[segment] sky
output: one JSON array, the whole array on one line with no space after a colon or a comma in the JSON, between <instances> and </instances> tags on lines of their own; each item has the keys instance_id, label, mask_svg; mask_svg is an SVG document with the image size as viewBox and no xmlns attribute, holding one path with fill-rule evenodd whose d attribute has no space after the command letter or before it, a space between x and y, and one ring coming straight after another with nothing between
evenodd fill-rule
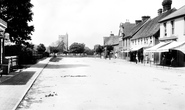
<instances>
[{"instance_id":1,"label":"sky","mask_svg":"<svg viewBox=\"0 0 185 110\"><path fill-rule=\"evenodd\" d=\"M31 2L34 6L32 10L34 14L33 16L33 20L30 24L34 25L35 30L32 34L32 44L39 44L41 43L47 46L51 45L54 42L58 40L58 36L68 34L69 40L69 47L73 42L83 43L89 48L93 49L94 45L98 44L103 45L103 37L109 36L111 32L115 35L118 35L120 22L124 22L123 23L127 20L132 23L135 23L135 20L141 20L141 16L150 16L152 19L158 15L157 12L159 8L162 8L162 0L31 0ZM172 0L172 8L178 9L185 5L185 0Z\"/></svg>"}]
</instances>

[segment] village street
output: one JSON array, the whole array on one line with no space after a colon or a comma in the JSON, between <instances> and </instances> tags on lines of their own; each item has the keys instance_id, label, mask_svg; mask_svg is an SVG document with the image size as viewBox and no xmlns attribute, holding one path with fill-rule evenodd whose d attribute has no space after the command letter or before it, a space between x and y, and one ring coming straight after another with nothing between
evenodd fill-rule
<instances>
[{"instance_id":1,"label":"village street","mask_svg":"<svg viewBox=\"0 0 185 110\"><path fill-rule=\"evenodd\" d=\"M56 61L50 62L40 75L26 96L17 109L18 110L185 110L185 69L166 68L160 67L152 66L140 64L136 64L132 62L128 62L120 59L116 59L108 60L97 58L62 58L58 57Z\"/></svg>"}]
</instances>

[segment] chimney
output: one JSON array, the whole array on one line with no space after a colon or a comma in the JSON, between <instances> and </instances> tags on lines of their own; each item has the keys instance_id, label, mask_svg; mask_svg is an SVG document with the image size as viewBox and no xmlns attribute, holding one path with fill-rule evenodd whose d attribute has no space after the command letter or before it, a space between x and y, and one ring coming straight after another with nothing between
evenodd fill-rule
<instances>
[{"instance_id":1,"label":"chimney","mask_svg":"<svg viewBox=\"0 0 185 110\"><path fill-rule=\"evenodd\" d=\"M136 25L142 22L142 20L135 20L135 23Z\"/></svg>"},{"instance_id":2,"label":"chimney","mask_svg":"<svg viewBox=\"0 0 185 110\"><path fill-rule=\"evenodd\" d=\"M162 8L158 9L158 15L162 14L162 9L160 9Z\"/></svg>"},{"instance_id":3,"label":"chimney","mask_svg":"<svg viewBox=\"0 0 185 110\"><path fill-rule=\"evenodd\" d=\"M114 36L114 34L112 32L112 30L110 36Z\"/></svg>"},{"instance_id":4,"label":"chimney","mask_svg":"<svg viewBox=\"0 0 185 110\"><path fill-rule=\"evenodd\" d=\"M113 32L112 34L111 32L110 36L114 36Z\"/></svg>"},{"instance_id":5,"label":"chimney","mask_svg":"<svg viewBox=\"0 0 185 110\"><path fill-rule=\"evenodd\" d=\"M144 21L150 19L150 16L142 16L142 21Z\"/></svg>"},{"instance_id":6,"label":"chimney","mask_svg":"<svg viewBox=\"0 0 185 110\"><path fill-rule=\"evenodd\" d=\"M171 9L172 0L163 0L162 4L163 8L163 12L167 11Z\"/></svg>"}]
</instances>

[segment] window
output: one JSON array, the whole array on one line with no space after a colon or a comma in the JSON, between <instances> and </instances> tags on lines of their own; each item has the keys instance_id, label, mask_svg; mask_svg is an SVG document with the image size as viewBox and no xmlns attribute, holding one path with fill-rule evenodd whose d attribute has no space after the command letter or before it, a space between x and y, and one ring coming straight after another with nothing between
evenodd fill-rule
<instances>
[{"instance_id":1,"label":"window","mask_svg":"<svg viewBox=\"0 0 185 110\"><path fill-rule=\"evenodd\" d=\"M174 34L174 21L171 21L171 23L172 29L171 27L172 31L171 29L172 34Z\"/></svg>"},{"instance_id":2,"label":"window","mask_svg":"<svg viewBox=\"0 0 185 110\"><path fill-rule=\"evenodd\" d=\"M185 33L185 16L184 18L184 35Z\"/></svg>"},{"instance_id":3,"label":"window","mask_svg":"<svg viewBox=\"0 0 185 110\"><path fill-rule=\"evenodd\" d=\"M166 23L164 23L164 36L168 36L167 35Z\"/></svg>"}]
</instances>

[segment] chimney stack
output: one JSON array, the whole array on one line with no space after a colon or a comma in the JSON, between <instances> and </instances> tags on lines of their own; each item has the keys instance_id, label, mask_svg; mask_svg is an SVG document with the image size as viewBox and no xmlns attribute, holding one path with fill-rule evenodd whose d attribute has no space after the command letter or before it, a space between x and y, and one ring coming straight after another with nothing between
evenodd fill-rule
<instances>
[{"instance_id":1,"label":"chimney stack","mask_svg":"<svg viewBox=\"0 0 185 110\"><path fill-rule=\"evenodd\" d=\"M150 16L142 16L142 21L144 21L150 19Z\"/></svg>"},{"instance_id":2,"label":"chimney stack","mask_svg":"<svg viewBox=\"0 0 185 110\"><path fill-rule=\"evenodd\" d=\"M142 20L135 20L135 23L136 25L142 22Z\"/></svg>"},{"instance_id":3,"label":"chimney stack","mask_svg":"<svg viewBox=\"0 0 185 110\"><path fill-rule=\"evenodd\" d=\"M163 0L162 4L163 8L163 12L167 11L171 9L172 0Z\"/></svg>"},{"instance_id":4,"label":"chimney stack","mask_svg":"<svg viewBox=\"0 0 185 110\"><path fill-rule=\"evenodd\" d=\"M160 9L162 8L158 9L158 15L162 14L162 9Z\"/></svg>"}]
</instances>

